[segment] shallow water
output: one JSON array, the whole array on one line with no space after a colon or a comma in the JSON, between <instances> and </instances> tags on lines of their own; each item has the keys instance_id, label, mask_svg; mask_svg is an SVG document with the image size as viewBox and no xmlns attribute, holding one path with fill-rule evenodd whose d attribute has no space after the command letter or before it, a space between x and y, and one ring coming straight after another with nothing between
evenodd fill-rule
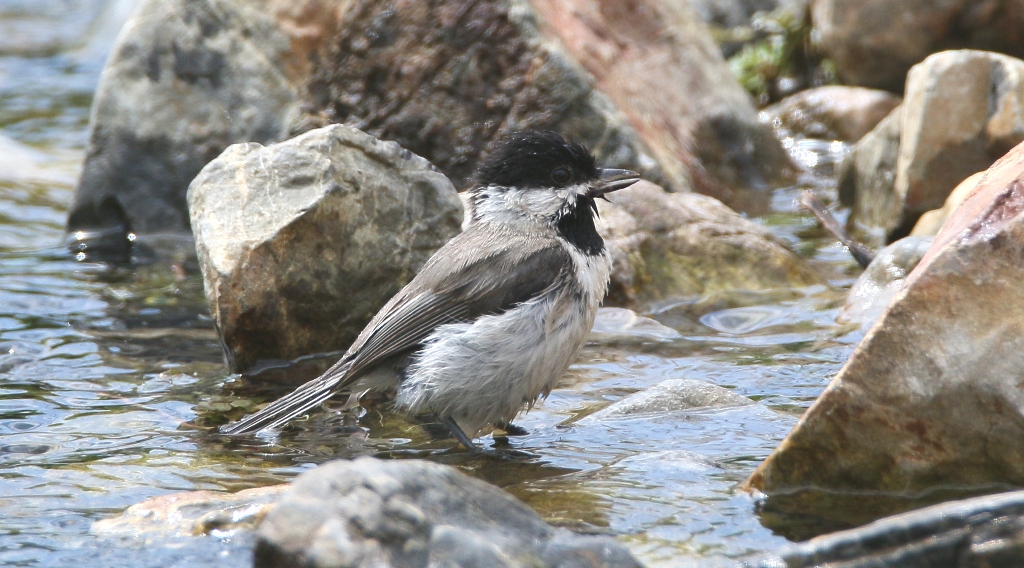
<instances>
[{"instance_id":1,"label":"shallow water","mask_svg":"<svg viewBox=\"0 0 1024 568\"><path fill-rule=\"evenodd\" d=\"M194 489L233 490L282 482L325 460L369 454L395 458L427 456L504 487L553 522L579 530L617 535L649 566L713 565L782 546L789 541L763 526L752 497L733 489L776 446L841 365L859 339L859 332L834 323L838 307L857 270L847 253L816 230L813 219L795 208L799 187L775 191L769 213L758 219L826 273L832 286L687 300L652 307L646 315L672 330L650 325L619 333L609 324L599 331L553 395L517 421L532 433L509 443L539 457L509 464L469 458L446 439L434 439L422 426L371 410L347 428L323 414L276 440L226 443L210 434L207 426L241 388L225 371L194 262L187 258L128 271L74 261L63 249L63 224L85 144L90 99L107 49L131 1L0 1L0 8L0 122L0 564L16 566L249 566L251 535L115 539L90 535L90 524L151 496ZM619 399L669 378L701 379L754 399L758 404L719 410L597 421L585 417ZM829 192L828 170L843 147L811 141L793 141L794 154L809 168L802 185ZM834 526L788 518L795 535L826 531Z\"/></svg>"}]
</instances>

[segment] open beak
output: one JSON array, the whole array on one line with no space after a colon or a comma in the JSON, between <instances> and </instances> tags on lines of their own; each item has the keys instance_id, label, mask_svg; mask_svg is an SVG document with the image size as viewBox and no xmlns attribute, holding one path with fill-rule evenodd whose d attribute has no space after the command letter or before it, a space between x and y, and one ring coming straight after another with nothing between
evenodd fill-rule
<instances>
[{"instance_id":1,"label":"open beak","mask_svg":"<svg viewBox=\"0 0 1024 568\"><path fill-rule=\"evenodd\" d=\"M640 180L640 175L634 171L619 169L604 168L599 170L599 176L597 181L591 189L589 196L594 197L602 197L606 194L615 191L628 187Z\"/></svg>"}]
</instances>

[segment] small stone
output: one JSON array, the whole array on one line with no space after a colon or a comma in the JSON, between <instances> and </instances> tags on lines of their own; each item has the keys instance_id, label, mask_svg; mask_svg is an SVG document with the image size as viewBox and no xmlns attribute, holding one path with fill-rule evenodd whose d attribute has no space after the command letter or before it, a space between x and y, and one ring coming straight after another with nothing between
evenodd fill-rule
<instances>
[{"instance_id":1,"label":"small stone","mask_svg":"<svg viewBox=\"0 0 1024 568\"><path fill-rule=\"evenodd\" d=\"M867 326L875 322L903 286L907 277L929 250L934 240L934 236L911 236L899 240L879 251L873 260L850 289L846 303L836 320L841 323L852 322Z\"/></svg>"}]
</instances>

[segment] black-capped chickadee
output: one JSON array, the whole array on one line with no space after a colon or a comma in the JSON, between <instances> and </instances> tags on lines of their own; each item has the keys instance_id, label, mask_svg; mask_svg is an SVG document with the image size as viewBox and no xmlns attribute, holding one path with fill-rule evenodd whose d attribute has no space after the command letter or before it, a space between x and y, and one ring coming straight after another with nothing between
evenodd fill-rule
<instances>
[{"instance_id":1,"label":"black-capped chickadee","mask_svg":"<svg viewBox=\"0 0 1024 568\"><path fill-rule=\"evenodd\" d=\"M258 412L221 429L225 434L239 434L277 427L317 406L341 390L356 393L381 391L393 394L396 408L412 415L436 415L469 450L481 451L470 439L495 426L506 427L520 410L547 396L582 348L609 283L611 259L595 227L596 199L639 181L639 174L627 170L598 168L594 157L582 146L552 132L527 131L506 136L479 167L470 196L471 220L465 231L438 250L410 283L395 295L368 324L344 356L326 372Z\"/></svg>"}]
</instances>

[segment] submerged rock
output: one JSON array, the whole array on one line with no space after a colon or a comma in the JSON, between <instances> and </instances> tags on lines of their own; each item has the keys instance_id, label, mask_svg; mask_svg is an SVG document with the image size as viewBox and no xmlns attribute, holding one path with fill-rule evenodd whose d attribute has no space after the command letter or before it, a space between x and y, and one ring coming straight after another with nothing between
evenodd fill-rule
<instances>
[{"instance_id":1,"label":"submerged rock","mask_svg":"<svg viewBox=\"0 0 1024 568\"><path fill-rule=\"evenodd\" d=\"M943 566L948 567L1024 566L1024 490L1009 493L950 502L882 519L862 527L817 537L762 558L741 563L744 568L809 568L813 566L892 568Z\"/></svg>"},{"instance_id":2,"label":"submerged rock","mask_svg":"<svg viewBox=\"0 0 1024 568\"><path fill-rule=\"evenodd\" d=\"M391 142L382 142L349 126L332 125L268 147L253 143L232 146L199 173L189 190L189 209L207 296L232 372L247 370L260 360L293 359L314 353L345 350L377 310L411 278L434 252L458 232L462 216L461 204L451 183L425 160Z\"/></svg>"},{"instance_id":3,"label":"submerged rock","mask_svg":"<svg viewBox=\"0 0 1024 568\"><path fill-rule=\"evenodd\" d=\"M655 414L659 415L682 411L705 410L734 407L755 404L751 399L714 384L694 379L669 379L644 390L626 397L580 420L577 424L599 423L605 420L638 417Z\"/></svg>"},{"instance_id":4,"label":"submerged rock","mask_svg":"<svg viewBox=\"0 0 1024 568\"><path fill-rule=\"evenodd\" d=\"M420 566L555 567L640 567L625 547L608 537L584 536L550 526L524 504L494 486L469 477L448 466L413 460L382 461L370 458L328 463L300 476L259 528L255 557L256 567L316 566L321 568L359 566Z\"/></svg>"},{"instance_id":5,"label":"submerged rock","mask_svg":"<svg viewBox=\"0 0 1024 568\"><path fill-rule=\"evenodd\" d=\"M777 128L796 134L812 138L856 142L871 130L895 108L900 104L900 98L888 92L857 87L837 86L826 86L806 90L786 98L762 111L762 116Z\"/></svg>"},{"instance_id":6,"label":"submerged rock","mask_svg":"<svg viewBox=\"0 0 1024 568\"><path fill-rule=\"evenodd\" d=\"M931 56L910 71L903 105L881 123L857 145L840 181L841 193L854 204L849 222L863 232L883 234L890 239L906 236L923 213L941 207L954 188L971 174L986 168L1011 148L1024 140L1024 61L995 53L964 50L944 52ZM896 136L899 140L897 153L893 145Z\"/></svg>"},{"instance_id":7,"label":"submerged rock","mask_svg":"<svg viewBox=\"0 0 1024 568\"><path fill-rule=\"evenodd\" d=\"M993 165L985 174L977 188L953 214L882 317L873 325L846 364L794 429L747 481L745 486L772 494L816 486L832 492L846 490L915 493L937 486L1024 485L1024 333L1024 289L1020 284L1024 279L1024 149L1023 143Z\"/></svg>"},{"instance_id":8,"label":"submerged rock","mask_svg":"<svg viewBox=\"0 0 1024 568\"><path fill-rule=\"evenodd\" d=\"M756 290L799 287L819 284L823 281L814 270L766 230L744 218L715 199L704 195L669 193L651 183L642 181L629 188L610 195L611 203L599 203L601 217L597 227L612 253L613 269L609 302L624 305L636 302L649 302L685 296L698 296L724 290Z\"/></svg>"},{"instance_id":9,"label":"submerged rock","mask_svg":"<svg viewBox=\"0 0 1024 568\"><path fill-rule=\"evenodd\" d=\"M897 241L878 252L872 261L850 289L846 302L837 319L840 323L854 322L864 325L870 325L879 317L903 286L907 277L929 250L935 239L931 236L910 236Z\"/></svg>"},{"instance_id":10,"label":"submerged rock","mask_svg":"<svg viewBox=\"0 0 1024 568\"><path fill-rule=\"evenodd\" d=\"M259 524L288 485L277 485L244 490L234 493L207 491L195 491L174 493L148 499L130 507L117 517L96 521L90 529L93 534L126 538L143 538L151 536L184 536L208 534L215 531L252 530Z\"/></svg>"},{"instance_id":11,"label":"submerged rock","mask_svg":"<svg viewBox=\"0 0 1024 568\"><path fill-rule=\"evenodd\" d=\"M1020 0L814 0L811 5L813 28L817 47L834 62L840 79L845 84L884 89L894 92L902 92L907 71L930 54L948 49L969 48L1006 53L1020 57L1024 56L1024 12Z\"/></svg>"}]
</instances>

